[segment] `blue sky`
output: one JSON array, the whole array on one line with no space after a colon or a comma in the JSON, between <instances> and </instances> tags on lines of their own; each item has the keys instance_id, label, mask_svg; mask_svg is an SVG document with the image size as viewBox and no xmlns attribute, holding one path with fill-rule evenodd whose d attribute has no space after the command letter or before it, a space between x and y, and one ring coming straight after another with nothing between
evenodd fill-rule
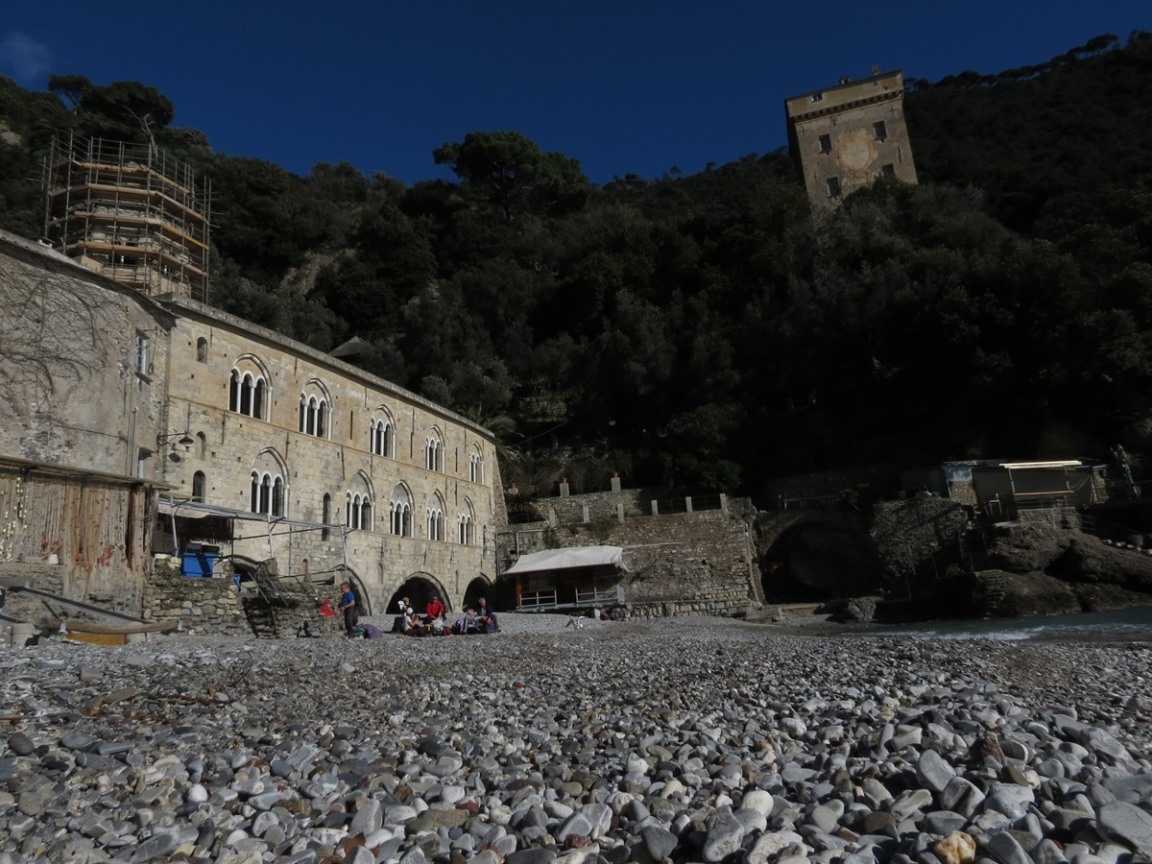
<instances>
[{"instance_id":1,"label":"blue sky","mask_svg":"<svg viewBox=\"0 0 1152 864\"><path fill-rule=\"evenodd\" d=\"M1133 29L1152 30L1150 0L971 0L961 3L876 4L831 0L819 3L658 0L593 0L564 4L535 0L439 0L330 0L320 4L220 2L119 7L63 0L53 4L11 3L0 18L0 70L28 89L45 89L49 74L79 73L100 84L132 79L154 86L175 102L175 125L196 127L206 134L217 152L268 159L302 175L316 162L350 161L368 174L379 171L409 182L450 175L431 158L433 149L472 130L521 130L543 147L577 158L595 183L630 173L656 178L675 166L687 173L785 145L783 98L834 83L842 76L865 77L873 65L932 80L968 69L986 73L1042 62L1107 31L1125 39Z\"/></svg>"}]
</instances>

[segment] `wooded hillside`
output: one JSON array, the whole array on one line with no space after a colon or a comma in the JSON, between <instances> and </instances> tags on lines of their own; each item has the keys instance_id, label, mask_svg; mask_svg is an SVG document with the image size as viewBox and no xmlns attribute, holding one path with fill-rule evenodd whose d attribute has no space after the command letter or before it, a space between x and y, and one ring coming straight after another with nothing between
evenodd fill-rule
<instances>
[{"instance_id":1,"label":"wooded hillside","mask_svg":"<svg viewBox=\"0 0 1152 864\"><path fill-rule=\"evenodd\" d=\"M203 133L171 127L174 106L153 88L132 81L100 86L78 76L54 77L49 93L27 92L0 76L0 227L32 237L41 231L40 165L50 136L63 129L158 144L200 167L214 184L212 303L327 351L355 335L369 343L360 365L492 426L518 454L505 476L530 492L566 475L577 491L602 487L617 469L629 484L757 494L769 477L874 462L914 465L977 457L1101 457L1117 442L1138 454L1152 447L1152 35L1139 31L1124 42L1104 35L1045 64L988 76L965 72L936 82L912 80L906 110L921 186L879 182L831 214L811 213L793 165L783 150L755 156L693 175L645 179L629 175L596 187L569 156L545 151L517 132L473 132L432 152L456 177L408 185L343 164L318 164L303 178L262 160L214 155Z\"/></svg>"}]
</instances>

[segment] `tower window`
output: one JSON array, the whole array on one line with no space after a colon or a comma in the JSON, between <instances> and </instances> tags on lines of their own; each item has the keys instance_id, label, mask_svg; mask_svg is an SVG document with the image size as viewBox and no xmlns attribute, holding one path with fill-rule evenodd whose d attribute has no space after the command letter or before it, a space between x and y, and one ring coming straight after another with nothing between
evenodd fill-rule
<instances>
[{"instance_id":1,"label":"tower window","mask_svg":"<svg viewBox=\"0 0 1152 864\"><path fill-rule=\"evenodd\" d=\"M819 149L821 153L829 153L832 149L831 136L828 134L823 134L819 136Z\"/></svg>"},{"instance_id":2,"label":"tower window","mask_svg":"<svg viewBox=\"0 0 1152 864\"><path fill-rule=\"evenodd\" d=\"M872 124L873 126L875 138L878 141L885 141L887 137L886 124L884 121L879 121Z\"/></svg>"},{"instance_id":3,"label":"tower window","mask_svg":"<svg viewBox=\"0 0 1152 864\"><path fill-rule=\"evenodd\" d=\"M841 196L841 185L838 177L830 177L826 180L829 197L835 198Z\"/></svg>"}]
</instances>

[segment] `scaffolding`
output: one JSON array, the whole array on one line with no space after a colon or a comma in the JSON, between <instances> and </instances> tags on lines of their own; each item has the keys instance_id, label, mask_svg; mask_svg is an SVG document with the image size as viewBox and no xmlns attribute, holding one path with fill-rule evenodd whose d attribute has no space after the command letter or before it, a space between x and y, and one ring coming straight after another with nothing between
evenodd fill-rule
<instances>
[{"instance_id":1,"label":"scaffolding","mask_svg":"<svg viewBox=\"0 0 1152 864\"><path fill-rule=\"evenodd\" d=\"M86 267L151 296L172 294L207 303L209 279L210 185L206 178L198 179L193 167L152 146L97 138L70 136L54 139L45 166L45 237L58 249Z\"/></svg>"}]
</instances>

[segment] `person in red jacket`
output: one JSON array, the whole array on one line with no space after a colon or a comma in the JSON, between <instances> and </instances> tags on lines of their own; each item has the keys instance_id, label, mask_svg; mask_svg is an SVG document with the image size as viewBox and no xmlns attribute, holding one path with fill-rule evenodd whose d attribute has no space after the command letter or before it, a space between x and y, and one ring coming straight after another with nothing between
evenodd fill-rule
<instances>
[{"instance_id":1,"label":"person in red jacket","mask_svg":"<svg viewBox=\"0 0 1152 864\"><path fill-rule=\"evenodd\" d=\"M434 620L444 615L447 610L445 605L438 594L433 594L432 599L426 604L426 614L429 620Z\"/></svg>"}]
</instances>

